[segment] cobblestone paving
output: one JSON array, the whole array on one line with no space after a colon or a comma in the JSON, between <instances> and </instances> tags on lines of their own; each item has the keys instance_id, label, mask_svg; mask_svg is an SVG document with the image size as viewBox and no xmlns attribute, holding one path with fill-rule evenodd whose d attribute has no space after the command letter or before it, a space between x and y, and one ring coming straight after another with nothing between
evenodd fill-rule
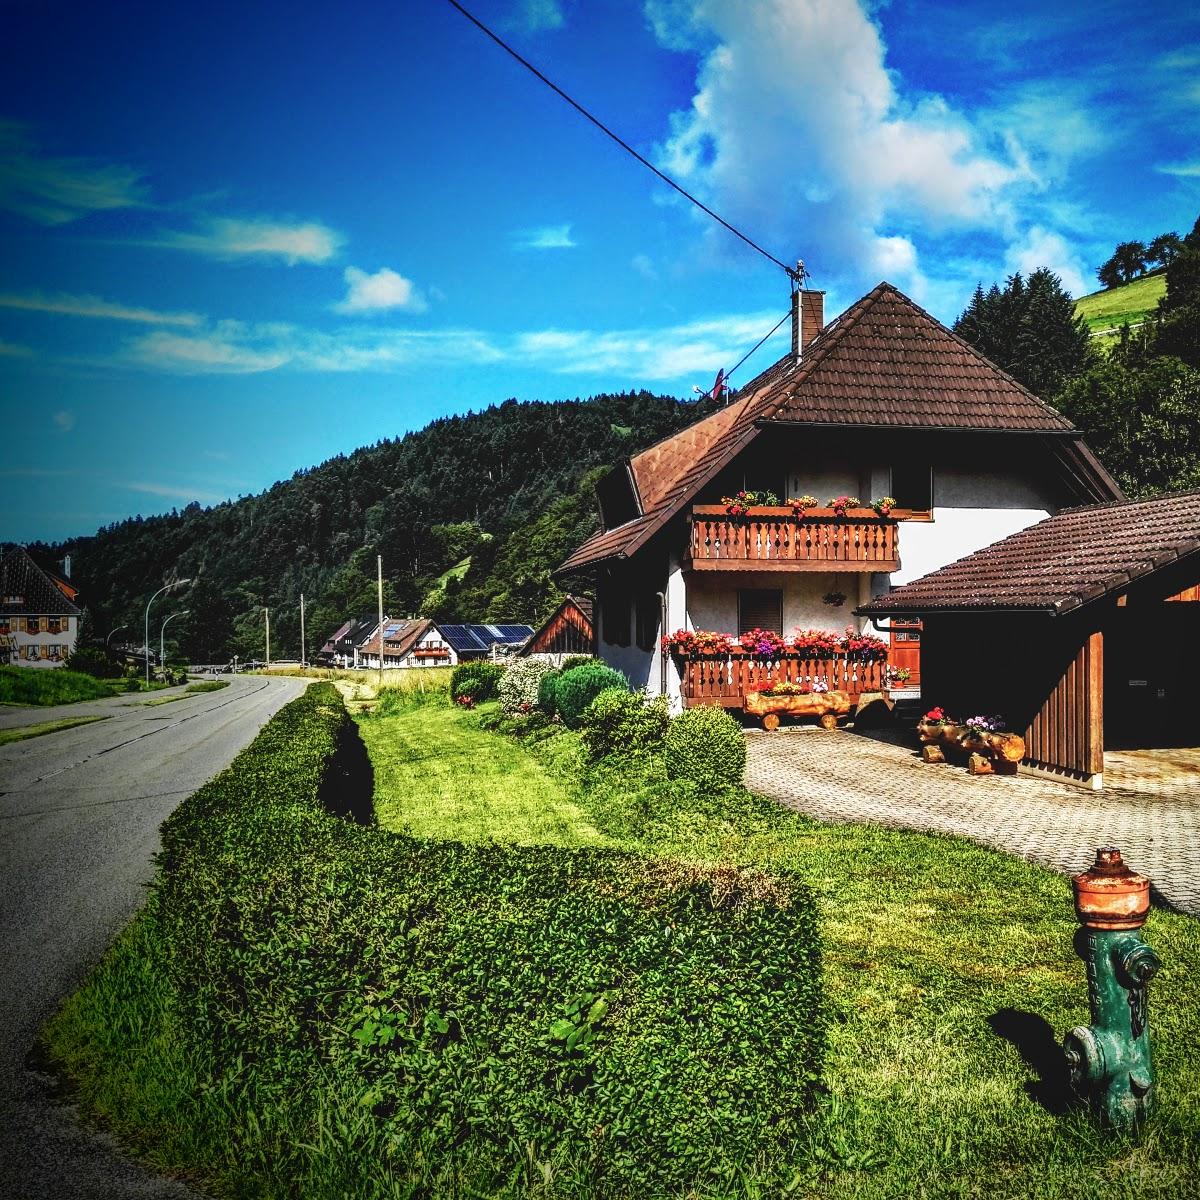
<instances>
[{"instance_id":1,"label":"cobblestone paving","mask_svg":"<svg viewBox=\"0 0 1200 1200\"><path fill-rule=\"evenodd\" d=\"M1150 877L1159 900L1188 913L1200 916L1200 751L1125 752L1106 756L1106 788L1099 793L1030 776L969 776L961 764L926 765L912 747L893 733L867 734L799 727L773 733L747 732L746 787L809 815L828 822L867 822L892 827L967 837L1068 875L1090 866L1096 846L1117 845L1130 865Z\"/></svg>"}]
</instances>

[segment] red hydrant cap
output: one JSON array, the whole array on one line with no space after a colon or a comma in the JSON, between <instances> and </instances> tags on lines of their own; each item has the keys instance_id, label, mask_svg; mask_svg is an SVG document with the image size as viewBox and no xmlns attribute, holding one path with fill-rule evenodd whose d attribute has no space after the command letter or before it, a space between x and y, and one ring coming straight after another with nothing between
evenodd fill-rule
<instances>
[{"instance_id":1,"label":"red hydrant cap","mask_svg":"<svg viewBox=\"0 0 1200 1200\"><path fill-rule=\"evenodd\" d=\"M1101 846L1096 853L1096 859L1091 869L1073 877L1073 884L1076 912L1081 922L1090 928L1119 930L1140 928L1146 921L1150 908L1150 878L1132 871L1124 862L1118 848Z\"/></svg>"}]
</instances>

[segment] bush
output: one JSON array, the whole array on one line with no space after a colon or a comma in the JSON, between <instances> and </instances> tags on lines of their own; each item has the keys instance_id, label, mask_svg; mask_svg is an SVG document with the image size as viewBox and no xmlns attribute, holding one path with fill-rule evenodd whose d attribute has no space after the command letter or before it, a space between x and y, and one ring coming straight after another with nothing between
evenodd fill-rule
<instances>
[{"instance_id":1,"label":"bush","mask_svg":"<svg viewBox=\"0 0 1200 1200\"><path fill-rule=\"evenodd\" d=\"M552 669L543 675L539 681L537 700L537 707L548 716L553 717L557 712L557 682L563 672L557 669Z\"/></svg>"},{"instance_id":2,"label":"bush","mask_svg":"<svg viewBox=\"0 0 1200 1200\"><path fill-rule=\"evenodd\" d=\"M601 692L610 689L620 689L629 690L628 682L623 675L604 664L594 660L561 673L555 684L555 697L558 715L567 726L573 729L578 728L585 709Z\"/></svg>"},{"instance_id":3,"label":"bush","mask_svg":"<svg viewBox=\"0 0 1200 1200\"><path fill-rule=\"evenodd\" d=\"M282 710L232 765L181 805L165 824L158 873L147 907L50 1030L50 1046L75 1072L111 1071L113 1092L132 1099L109 1108L114 1126L157 1154L216 1180L216 1191L268 1195L542 1195L541 1155L555 1177L580 1181L579 1196L671 1196L718 1190L742 1172L787 1162L815 1096L825 1039L815 900L792 876L727 865L648 860L625 852L418 840L330 817L321 799L339 746L357 734L331 685L318 684Z\"/></svg>"},{"instance_id":4,"label":"bush","mask_svg":"<svg viewBox=\"0 0 1200 1200\"><path fill-rule=\"evenodd\" d=\"M0 664L0 702L12 704L46 706L107 697L114 694L113 687L102 682L91 675L63 668L28 668Z\"/></svg>"},{"instance_id":5,"label":"bush","mask_svg":"<svg viewBox=\"0 0 1200 1200\"><path fill-rule=\"evenodd\" d=\"M100 679L115 679L122 675L122 664L109 656L103 649L88 647L78 649L68 657L67 668Z\"/></svg>"},{"instance_id":6,"label":"bush","mask_svg":"<svg viewBox=\"0 0 1200 1200\"><path fill-rule=\"evenodd\" d=\"M508 665L498 687L498 696L503 707L510 712L521 710L527 711L537 706L540 681L544 675L554 668L544 660L529 658L518 658Z\"/></svg>"},{"instance_id":7,"label":"bush","mask_svg":"<svg viewBox=\"0 0 1200 1200\"><path fill-rule=\"evenodd\" d=\"M500 680L506 668L498 664L484 661L472 661L459 664L452 673L450 683L450 699L457 702L461 697L466 697L475 703L495 698Z\"/></svg>"},{"instance_id":8,"label":"bush","mask_svg":"<svg viewBox=\"0 0 1200 1200\"><path fill-rule=\"evenodd\" d=\"M669 778L690 780L702 785L737 786L741 784L746 761L746 751L743 733L737 722L720 707L702 706L687 710L672 719L664 741L664 762Z\"/></svg>"},{"instance_id":9,"label":"bush","mask_svg":"<svg viewBox=\"0 0 1200 1200\"><path fill-rule=\"evenodd\" d=\"M632 693L625 689L613 688L601 692L583 712L580 725L583 743L593 762L616 752L632 757L654 752L661 747L670 721L667 698L662 696L650 700L640 693Z\"/></svg>"},{"instance_id":10,"label":"bush","mask_svg":"<svg viewBox=\"0 0 1200 1200\"><path fill-rule=\"evenodd\" d=\"M574 655L565 657L559 669L562 673L579 666L594 664L600 661L593 656L585 655Z\"/></svg>"}]
</instances>

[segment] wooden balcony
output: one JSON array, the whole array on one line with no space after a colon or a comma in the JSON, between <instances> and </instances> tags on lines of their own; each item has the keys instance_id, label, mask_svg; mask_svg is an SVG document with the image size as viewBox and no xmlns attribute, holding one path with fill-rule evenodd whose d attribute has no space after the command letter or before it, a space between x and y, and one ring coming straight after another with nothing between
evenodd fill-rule
<instances>
[{"instance_id":1,"label":"wooden balcony","mask_svg":"<svg viewBox=\"0 0 1200 1200\"><path fill-rule=\"evenodd\" d=\"M880 692L886 687L886 661L862 662L851 656L841 655L831 659L815 660L786 655L774 660L766 660L735 650L729 656L688 658L679 661L685 707L712 705L730 708L742 708L747 691L784 681L809 686L818 681L825 683L829 690L845 691L855 698L865 692Z\"/></svg>"},{"instance_id":2,"label":"wooden balcony","mask_svg":"<svg viewBox=\"0 0 1200 1200\"><path fill-rule=\"evenodd\" d=\"M744 516L730 516L722 505L694 505L690 520L690 540L685 567L695 571L800 571L891 572L899 569L898 524L894 518L880 518L870 508L849 509L844 517L836 516L831 509L808 509L802 519L795 516L791 507L753 507Z\"/></svg>"}]
</instances>

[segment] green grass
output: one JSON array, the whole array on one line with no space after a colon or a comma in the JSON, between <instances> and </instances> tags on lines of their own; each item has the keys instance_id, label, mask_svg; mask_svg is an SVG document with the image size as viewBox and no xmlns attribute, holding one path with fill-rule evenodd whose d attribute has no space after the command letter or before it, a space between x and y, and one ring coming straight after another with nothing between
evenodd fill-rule
<instances>
[{"instance_id":1,"label":"green grass","mask_svg":"<svg viewBox=\"0 0 1200 1200\"><path fill-rule=\"evenodd\" d=\"M93 716L83 716L39 723L34 725L0 730L0 745L49 734L78 726L108 719L106 716L97 715Z\"/></svg>"},{"instance_id":2,"label":"green grass","mask_svg":"<svg viewBox=\"0 0 1200 1200\"><path fill-rule=\"evenodd\" d=\"M229 681L214 680L191 683L181 692L175 695L155 699L145 702L144 706L155 706L170 703L187 698L191 695L219 691L229 686Z\"/></svg>"},{"instance_id":3,"label":"green grass","mask_svg":"<svg viewBox=\"0 0 1200 1200\"><path fill-rule=\"evenodd\" d=\"M869 1197L1179 1197L1200 1187L1200 921L1164 910L1153 912L1145 934L1167 965L1152 986L1152 1024L1160 1085L1158 1113L1140 1141L1102 1134L1081 1113L1050 1111L1035 1099L1046 1090L1037 1072L1002 1030L1025 1030L1024 1050L1031 1059L1088 1017L1084 969L1070 947L1075 927L1067 879L964 840L813 821L742 792L707 798L665 783L651 766L639 770L586 768L575 733L524 744L480 728L480 714L426 707L360 722L375 761L377 806L381 823L479 839L526 840L546 821L559 844L583 844L593 838L653 856L764 865L796 871L821 896L827 996L832 1009L825 1106L794 1160L794 1195L846 1200Z\"/></svg>"},{"instance_id":4,"label":"green grass","mask_svg":"<svg viewBox=\"0 0 1200 1200\"><path fill-rule=\"evenodd\" d=\"M1091 332L1118 328L1124 323L1135 325L1143 321L1157 306L1166 289L1165 273L1146 276L1116 288L1091 294L1076 301L1075 310L1076 316L1082 316Z\"/></svg>"},{"instance_id":5,"label":"green grass","mask_svg":"<svg viewBox=\"0 0 1200 1200\"><path fill-rule=\"evenodd\" d=\"M49 706L108 697L125 691L123 681L100 680L86 674L61 668L49 669L30 668L2 665L0 669L0 703L24 705Z\"/></svg>"},{"instance_id":6,"label":"green grass","mask_svg":"<svg viewBox=\"0 0 1200 1200\"><path fill-rule=\"evenodd\" d=\"M466 711L449 709L440 695L437 703L411 703L396 716L362 719L359 726L375 772L376 817L385 828L420 836L480 842L494 836L526 845L545 844L564 846L602 845L606 842L571 797L566 786L515 741L482 735L475 720Z\"/></svg>"}]
</instances>

